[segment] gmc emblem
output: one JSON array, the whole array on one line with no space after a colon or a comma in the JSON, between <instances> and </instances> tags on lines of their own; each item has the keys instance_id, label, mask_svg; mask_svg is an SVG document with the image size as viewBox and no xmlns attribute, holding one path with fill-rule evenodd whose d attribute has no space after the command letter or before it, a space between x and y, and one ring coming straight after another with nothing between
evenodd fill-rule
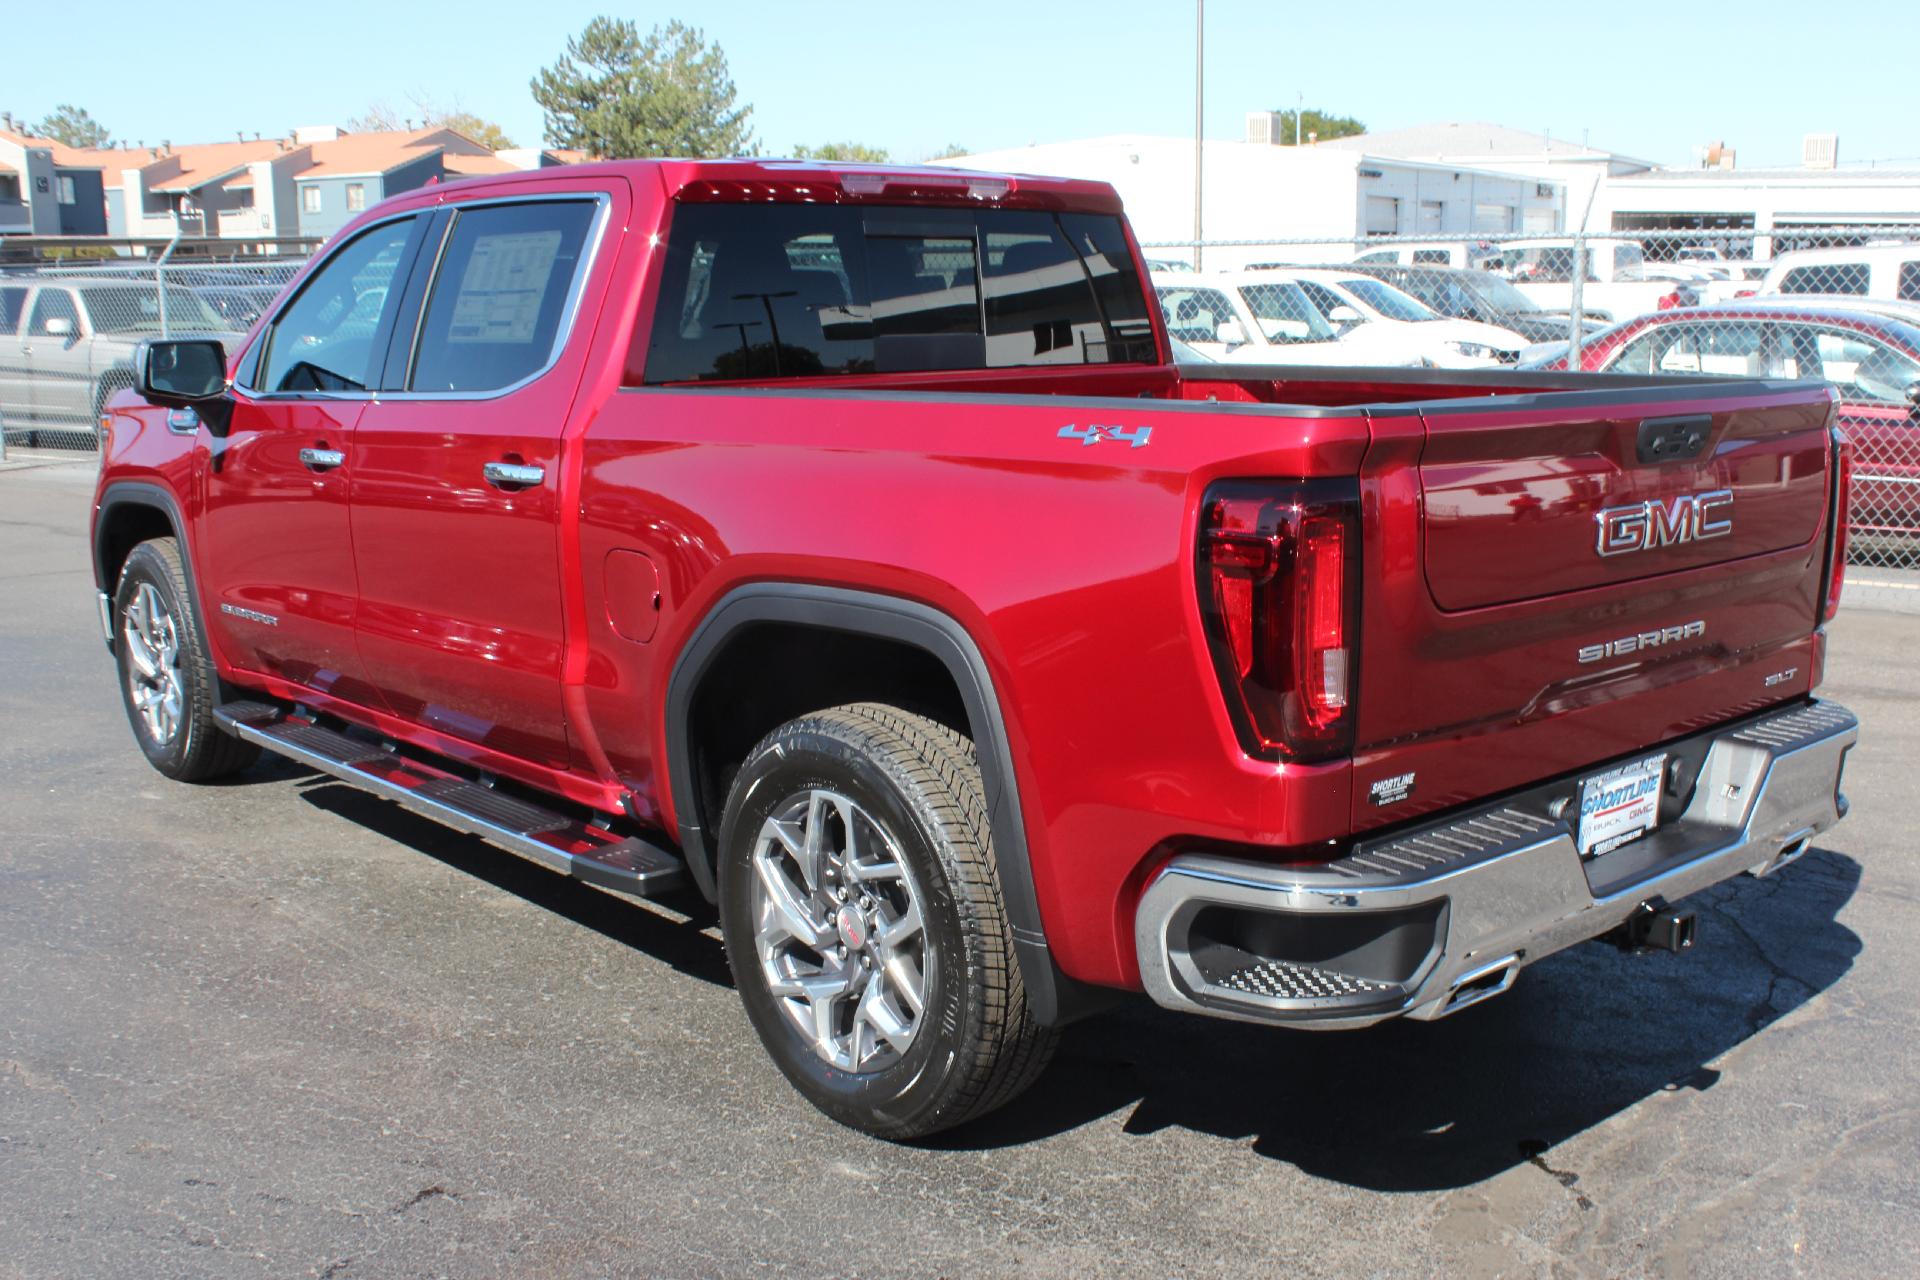
<instances>
[{"instance_id":1,"label":"gmc emblem","mask_svg":"<svg viewBox=\"0 0 1920 1280\"><path fill-rule=\"evenodd\" d=\"M1726 536L1732 532L1730 509L1734 496L1729 488L1677 497L1669 504L1652 501L1600 510L1595 517L1598 525L1597 554L1606 557Z\"/></svg>"}]
</instances>

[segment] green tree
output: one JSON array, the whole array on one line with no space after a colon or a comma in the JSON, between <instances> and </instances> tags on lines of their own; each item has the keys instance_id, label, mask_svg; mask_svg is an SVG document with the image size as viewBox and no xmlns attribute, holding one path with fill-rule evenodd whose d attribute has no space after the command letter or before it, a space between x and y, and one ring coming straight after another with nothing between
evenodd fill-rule
<instances>
[{"instance_id":1,"label":"green tree","mask_svg":"<svg viewBox=\"0 0 1920 1280\"><path fill-rule=\"evenodd\" d=\"M1317 141L1325 141L1336 138L1361 135L1367 132L1367 126L1355 117L1334 115L1315 109L1307 109L1299 113L1299 140L1303 145L1307 143L1310 135L1314 135ZM1286 109L1274 113L1279 117L1280 143L1292 145L1295 139L1295 110Z\"/></svg>"},{"instance_id":2,"label":"green tree","mask_svg":"<svg viewBox=\"0 0 1920 1280\"><path fill-rule=\"evenodd\" d=\"M111 145L111 134L85 110L69 104L60 104L33 129L34 136L52 139L70 147L89 148L104 148Z\"/></svg>"},{"instance_id":3,"label":"green tree","mask_svg":"<svg viewBox=\"0 0 1920 1280\"><path fill-rule=\"evenodd\" d=\"M935 162L970 155L971 149L960 145L951 143L928 158L930 162Z\"/></svg>"},{"instance_id":4,"label":"green tree","mask_svg":"<svg viewBox=\"0 0 1920 1280\"><path fill-rule=\"evenodd\" d=\"M755 143L749 121L752 105L736 106L736 93L723 51L697 30L674 20L641 37L634 22L603 16L593 18L579 36L569 39L565 55L531 80L532 95L545 112L545 141L550 146L582 149L595 159L671 155L701 157L750 154Z\"/></svg>"},{"instance_id":5,"label":"green tree","mask_svg":"<svg viewBox=\"0 0 1920 1280\"><path fill-rule=\"evenodd\" d=\"M883 164L890 160L889 154L883 149L852 142L826 143L816 147L797 145L792 149L792 155L795 159Z\"/></svg>"}]
</instances>

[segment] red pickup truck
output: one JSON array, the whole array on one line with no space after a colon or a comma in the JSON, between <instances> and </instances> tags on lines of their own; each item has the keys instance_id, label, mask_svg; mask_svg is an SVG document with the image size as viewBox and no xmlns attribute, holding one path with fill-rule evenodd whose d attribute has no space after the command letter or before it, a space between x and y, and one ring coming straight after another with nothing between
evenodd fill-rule
<instances>
[{"instance_id":1,"label":"red pickup truck","mask_svg":"<svg viewBox=\"0 0 1920 1280\"><path fill-rule=\"evenodd\" d=\"M971 173L744 161L608 163L432 187L381 204L338 234L229 358L212 342L151 342L111 414L92 535L102 620L137 742L164 775L203 782L275 751L598 886L644 896L692 890L715 902L746 1014L783 1073L831 1117L894 1139L958 1124L1013 1097L1044 1068L1059 1026L1130 990L1180 1010L1314 1029L1443 1016L1505 990L1523 965L1590 937L1682 950L1693 936L1684 896L1740 872L1779 868L1846 812L1839 786L1855 718L1813 695L1842 578L1846 457L1826 387L1781 381L1177 366L1116 195L1103 184Z\"/></svg>"}]
</instances>

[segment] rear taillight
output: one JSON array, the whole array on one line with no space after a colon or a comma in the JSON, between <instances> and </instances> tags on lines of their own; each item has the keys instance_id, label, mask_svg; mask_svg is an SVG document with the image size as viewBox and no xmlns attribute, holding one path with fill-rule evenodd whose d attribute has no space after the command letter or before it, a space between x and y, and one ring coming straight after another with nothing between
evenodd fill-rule
<instances>
[{"instance_id":1,"label":"rear taillight","mask_svg":"<svg viewBox=\"0 0 1920 1280\"><path fill-rule=\"evenodd\" d=\"M1831 621L1837 614L1844 586L1848 549L1848 540L1853 472L1853 445L1843 432L1834 430L1834 452L1833 527L1830 537L1823 621Z\"/></svg>"},{"instance_id":2,"label":"rear taillight","mask_svg":"<svg viewBox=\"0 0 1920 1280\"><path fill-rule=\"evenodd\" d=\"M1285 486L1239 481L1215 485L1206 494L1200 537L1198 578L1206 637L1243 749L1263 759L1303 761L1338 757L1351 751L1358 620L1357 497L1351 481L1309 482Z\"/></svg>"}]
</instances>

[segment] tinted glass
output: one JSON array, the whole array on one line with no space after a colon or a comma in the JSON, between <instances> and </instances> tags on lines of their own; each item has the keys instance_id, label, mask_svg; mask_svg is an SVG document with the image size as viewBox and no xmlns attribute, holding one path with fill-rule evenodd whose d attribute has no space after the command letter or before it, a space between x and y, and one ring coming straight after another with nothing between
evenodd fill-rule
<instances>
[{"instance_id":1,"label":"tinted glass","mask_svg":"<svg viewBox=\"0 0 1920 1280\"><path fill-rule=\"evenodd\" d=\"M424 392L486 392L512 385L543 369L553 353L573 281L579 269L596 206L586 200L488 206L462 212L452 226L426 307L409 387Z\"/></svg>"},{"instance_id":2,"label":"tinted glass","mask_svg":"<svg viewBox=\"0 0 1920 1280\"><path fill-rule=\"evenodd\" d=\"M1381 281L1365 278L1350 278L1339 281L1342 286L1374 310L1391 319L1413 322L1420 322L1438 319L1438 315L1409 295Z\"/></svg>"},{"instance_id":3,"label":"tinted glass","mask_svg":"<svg viewBox=\"0 0 1920 1280\"><path fill-rule=\"evenodd\" d=\"M1868 292L1869 268L1865 263L1834 263L1803 266L1792 269L1785 273L1778 288L1781 293L1819 293L1864 295Z\"/></svg>"},{"instance_id":4,"label":"tinted glass","mask_svg":"<svg viewBox=\"0 0 1920 1280\"><path fill-rule=\"evenodd\" d=\"M1820 377L1836 385L1844 399L1885 403L1906 403L1908 388L1920 382L1920 364L1885 344L1856 331L1795 326L1794 349L1807 371L1799 376Z\"/></svg>"},{"instance_id":5,"label":"tinted glass","mask_svg":"<svg viewBox=\"0 0 1920 1280\"><path fill-rule=\"evenodd\" d=\"M1908 262L1901 264L1898 282L1898 297L1903 300L1920 300L1920 262Z\"/></svg>"},{"instance_id":6,"label":"tinted glass","mask_svg":"<svg viewBox=\"0 0 1920 1280\"><path fill-rule=\"evenodd\" d=\"M308 280L270 328L256 388L265 391L365 391L372 377L376 333L393 297L396 271L405 258L415 222L407 217L369 229L337 252Z\"/></svg>"},{"instance_id":7,"label":"tinted glass","mask_svg":"<svg viewBox=\"0 0 1920 1280\"><path fill-rule=\"evenodd\" d=\"M28 291L24 286L0 287L0 334L13 334L18 330L25 307Z\"/></svg>"},{"instance_id":8,"label":"tinted glass","mask_svg":"<svg viewBox=\"0 0 1920 1280\"><path fill-rule=\"evenodd\" d=\"M79 315L71 294L65 289L42 289L36 297L29 325L29 334L36 336L50 336L50 326L54 321L63 320L69 324L65 336L79 336Z\"/></svg>"},{"instance_id":9,"label":"tinted glass","mask_svg":"<svg viewBox=\"0 0 1920 1280\"><path fill-rule=\"evenodd\" d=\"M1413 254L1413 260L1414 264L1447 265L1450 260L1449 250L1439 249L1433 250L1416 250Z\"/></svg>"},{"instance_id":10,"label":"tinted glass","mask_svg":"<svg viewBox=\"0 0 1920 1280\"><path fill-rule=\"evenodd\" d=\"M1151 328L1119 221L1011 210L914 209L828 205L687 204L675 211L644 377L647 383L1153 359Z\"/></svg>"},{"instance_id":11,"label":"tinted glass","mask_svg":"<svg viewBox=\"0 0 1920 1280\"><path fill-rule=\"evenodd\" d=\"M1331 319L1333 311L1342 308L1353 310L1350 304L1326 287L1314 281L1300 281L1300 287L1324 317Z\"/></svg>"},{"instance_id":12,"label":"tinted glass","mask_svg":"<svg viewBox=\"0 0 1920 1280\"><path fill-rule=\"evenodd\" d=\"M1776 325L1748 320L1657 326L1625 345L1606 371L1620 373L1706 375L1732 377L1801 377L1789 358Z\"/></svg>"}]
</instances>

